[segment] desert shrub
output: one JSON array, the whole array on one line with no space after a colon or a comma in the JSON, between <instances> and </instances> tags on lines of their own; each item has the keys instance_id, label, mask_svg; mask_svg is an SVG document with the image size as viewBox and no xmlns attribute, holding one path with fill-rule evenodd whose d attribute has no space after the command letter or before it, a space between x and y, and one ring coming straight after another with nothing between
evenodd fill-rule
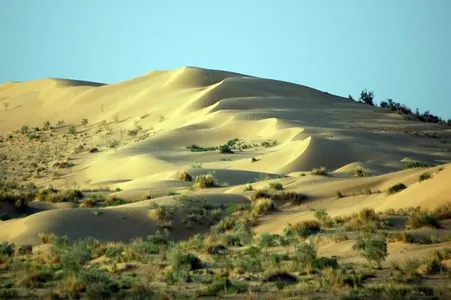
<instances>
[{"instance_id":1,"label":"desert shrub","mask_svg":"<svg viewBox=\"0 0 451 300\"><path fill-rule=\"evenodd\" d=\"M352 176L361 177L366 177L367 175L363 168L361 166L357 166L351 173Z\"/></svg>"},{"instance_id":2,"label":"desert shrub","mask_svg":"<svg viewBox=\"0 0 451 300\"><path fill-rule=\"evenodd\" d=\"M230 153L234 153L231 148L228 144L224 144L224 145L219 146L219 152L225 154Z\"/></svg>"},{"instance_id":3,"label":"desert shrub","mask_svg":"<svg viewBox=\"0 0 451 300\"><path fill-rule=\"evenodd\" d=\"M120 142L117 140L113 140L115 139L111 140L108 143L108 148L112 149L116 151L119 146L120 146Z\"/></svg>"},{"instance_id":4,"label":"desert shrub","mask_svg":"<svg viewBox=\"0 0 451 300\"><path fill-rule=\"evenodd\" d=\"M122 205L127 203L125 200L120 197L116 195L108 195L105 199L104 205L107 206L115 206Z\"/></svg>"},{"instance_id":5,"label":"desert shrub","mask_svg":"<svg viewBox=\"0 0 451 300\"><path fill-rule=\"evenodd\" d=\"M433 167L435 165L424 162L418 161L413 161L408 163L407 163L404 168L406 169L419 168Z\"/></svg>"},{"instance_id":6,"label":"desert shrub","mask_svg":"<svg viewBox=\"0 0 451 300\"><path fill-rule=\"evenodd\" d=\"M187 181L191 182L193 179L191 175L184 171L177 174L177 176L178 180L183 181Z\"/></svg>"},{"instance_id":7,"label":"desert shrub","mask_svg":"<svg viewBox=\"0 0 451 300\"><path fill-rule=\"evenodd\" d=\"M248 286L243 283L233 283L226 277L217 275L213 280L206 288L201 289L196 292L196 297L214 297L224 293L230 294L231 293L238 293L248 291Z\"/></svg>"},{"instance_id":8,"label":"desert shrub","mask_svg":"<svg viewBox=\"0 0 451 300\"><path fill-rule=\"evenodd\" d=\"M257 199L264 198L270 198L274 195L273 194L270 190L266 189L257 189L259 190L255 190L253 194L251 196L251 200L256 201Z\"/></svg>"},{"instance_id":9,"label":"desert shrub","mask_svg":"<svg viewBox=\"0 0 451 300\"><path fill-rule=\"evenodd\" d=\"M426 172L422 173L419 177L419 182L421 182L432 178L432 174L429 172Z\"/></svg>"},{"instance_id":10,"label":"desert shrub","mask_svg":"<svg viewBox=\"0 0 451 300\"><path fill-rule=\"evenodd\" d=\"M284 189L282 183L278 182L272 182L269 184L269 188L276 191L280 191Z\"/></svg>"},{"instance_id":11,"label":"desert shrub","mask_svg":"<svg viewBox=\"0 0 451 300\"><path fill-rule=\"evenodd\" d=\"M105 270L101 270L95 268L81 272L78 276L80 278L80 282L86 287L86 295L88 299L111 299L115 293L119 292L119 288L118 284L113 281Z\"/></svg>"},{"instance_id":12,"label":"desert shrub","mask_svg":"<svg viewBox=\"0 0 451 300\"><path fill-rule=\"evenodd\" d=\"M194 270L202 268L202 264L199 258L193 254L191 253L184 253L182 249L181 248L176 246L169 251L168 258L169 262L173 270L177 270L184 266L188 266L189 270Z\"/></svg>"},{"instance_id":13,"label":"desert shrub","mask_svg":"<svg viewBox=\"0 0 451 300\"><path fill-rule=\"evenodd\" d=\"M89 153L95 153L99 152L98 148L94 147L89 149Z\"/></svg>"},{"instance_id":14,"label":"desert shrub","mask_svg":"<svg viewBox=\"0 0 451 300\"><path fill-rule=\"evenodd\" d=\"M334 258L322 257L318 257L320 258L315 258L312 263L312 268L315 269L322 270L328 268L338 269L338 263L337 258L333 257Z\"/></svg>"},{"instance_id":15,"label":"desert shrub","mask_svg":"<svg viewBox=\"0 0 451 300\"><path fill-rule=\"evenodd\" d=\"M193 184L193 187L196 188L209 188L214 187L218 185L217 180L214 176L213 174L203 174L195 177Z\"/></svg>"},{"instance_id":16,"label":"desert shrub","mask_svg":"<svg viewBox=\"0 0 451 300\"><path fill-rule=\"evenodd\" d=\"M315 246L311 244L303 242L303 243L298 244L295 248L293 255L293 264L295 268L299 268L307 270L309 273L310 269L311 271L312 265L317 256L317 250Z\"/></svg>"},{"instance_id":17,"label":"desert shrub","mask_svg":"<svg viewBox=\"0 0 451 300\"><path fill-rule=\"evenodd\" d=\"M374 101L373 103L374 97L374 93L372 91L368 91L365 89L366 90L362 90L360 96L359 101L366 104L373 106L374 106Z\"/></svg>"},{"instance_id":18,"label":"desert shrub","mask_svg":"<svg viewBox=\"0 0 451 300\"><path fill-rule=\"evenodd\" d=\"M67 271L76 271L80 270L85 264L91 260L92 253L92 249L87 245L81 242L74 244L64 252L60 254L60 263L62 268Z\"/></svg>"},{"instance_id":19,"label":"desert shrub","mask_svg":"<svg viewBox=\"0 0 451 300\"><path fill-rule=\"evenodd\" d=\"M434 213L425 211L424 212L416 211L407 216L406 223L406 228L411 229L415 229L427 227L434 228L438 228L440 227L437 219Z\"/></svg>"},{"instance_id":20,"label":"desert shrub","mask_svg":"<svg viewBox=\"0 0 451 300\"><path fill-rule=\"evenodd\" d=\"M384 261L388 255L387 248L387 242L385 237L379 236L374 236L362 237L362 236L357 239L355 244L353 246L353 250L359 251L361 256L368 260L368 262L375 262L380 270L382 261Z\"/></svg>"},{"instance_id":21,"label":"desert shrub","mask_svg":"<svg viewBox=\"0 0 451 300\"><path fill-rule=\"evenodd\" d=\"M322 167L320 168L314 169L311 171L311 175L322 176L327 176L328 174L326 167Z\"/></svg>"},{"instance_id":22,"label":"desert shrub","mask_svg":"<svg viewBox=\"0 0 451 300\"><path fill-rule=\"evenodd\" d=\"M378 229L383 227L383 223L380 218L372 208L363 208L358 214L348 217L343 223L343 228L348 231L355 231L374 232Z\"/></svg>"},{"instance_id":23,"label":"desert shrub","mask_svg":"<svg viewBox=\"0 0 451 300\"><path fill-rule=\"evenodd\" d=\"M330 267L324 269L321 273L321 285L324 289L329 290L331 291L333 295L337 295L338 291L344 287L346 283L345 280L345 275L343 271L339 269L335 269Z\"/></svg>"},{"instance_id":24,"label":"desert shrub","mask_svg":"<svg viewBox=\"0 0 451 300\"><path fill-rule=\"evenodd\" d=\"M51 124L50 121L45 121L44 123L44 127L43 125L44 130L49 130L51 128Z\"/></svg>"},{"instance_id":25,"label":"desert shrub","mask_svg":"<svg viewBox=\"0 0 451 300\"><path fill-rule=\"evenodd\" d=\"M308 196L302 193L295 192L291 191L284 191L279 195L275 195L275 198L279 199L279 198L285 201L287 201L292 205L301 205L304 201L308 199Z\"/></svg>"},{"instance_id":26,"label":"desert shrub","mask_svg":"<svg viewBox=\"0 0 451 300\"><path fill-rule=\"evenodd\" d=\"M451 203L445 203L447 204L443 204L435 208L434 212L434 216L435 214L437 220L440 220L451 219Z\"/></svg>"},{"instance_id":27,"label":"desert shrub","mask_svg":"<svg viewBox=\"0 0 451 300\"><path fill-rule=\"evenodd\" d=\"M32 245L21 245L18 250L17 253L20 255L27 255L32 254L33 250L33 249Z\"/></svg>"},{"instance_id":28,"label":"desert shrub","mask_svg":"<svg viewBox=\"0 0 451 300\"><path fill-rule=\"evenodd\" d=\"M245 188L244 191L253 191L253 186L249 183L248 183Z\"/></svg>"},{"instance_id":29,"label":"desert shrub","mask_svg":"<svg viewBox=\"0 0 451 300\"><path fill-rule=\"evenodd\" d=\"M262 215L270 211L275 210L275 206L273 201L272 199L264 198L260 198L258 199L252 203L252 211L256 213L258 215Z\"/></svg>"},{"instance_id":30,"label":"desert shrub","mask_svg":"<svg viewBox=\"0 0 451 300\"><path fill-rule=\"evenodd\" d=\"M214 232L218 233L225 232L233 228L237 223L237 219L235 217L229 216L227 216L224 218L219 222L213 226L211 227L211 231Z\"/></svg>"},{"instance_id":31,"label":"desert shrub","mask_svg":"<svg viewBox=\"0 0 451 300\"><path fill-rule=\"evenodd\" d=\"M407 188L408 187L403 184L404 183L399 183L397 184L396 184L390 187L387 192L388 195L394 194L399 192Z\"/></svg>"},{"instance_id":32,"label":"desert shrub","mask_svg":"<svg viewBox=\"0 0 451 300\"><path fill-rule=\"evenodd\" d=\"M280 236L276 234L263 233L260 237L259 242L260 247L272 247L276 246L278 241L280 238Z\"/></svg>"},{"instance_id":33,"label":"desert shrub","mask_svg":"<svg viewBox=\"0 0 451 300\"><path fill-rule=\"evenodd\" d=\"M36 196L37 200L45 202L50 202L54 203L59 202L77 202L82 199L83 199L84 195L83 194L80 190L75 189L71 189L65 190L60 191L51 187L49 187L38 191L37 195Z\"/></svg>"},{"instance_id":34,"label":"desert shrub","mask_svg":"<svg viewBox=\"0 0 451 300\"><path fill-rule=\"evenodd\" d=\"M315 211L314 216L314 217L318 219L323 227L328 228L332 227L334 223L333 220L328 214L325 209L319 209Z\"/></svg>"},{"instance_id":35,"label":"desert shrub","mask_svg":"<svg viewBox=\"0 0 451 300\"><path fill-rule=\"evenodd\" d=\"M76 129L75 126L71 125L70 127L69 125L68 132L70 134L75 134L76 133Z\"/></svg>"},{"instance_id":36,"label":"desert shrub","mask_svg":"<svg viewBox=\"0 0 451 300\"><path fill-rule=\"evenodd\" d=\"M321 229L320 224L318 221L314 220L307 220L305 221L299 222L291 224L289 222L288 226L284 230L284 234L287 236L296 237L294 236L299 236L304 238L309 236L310 235L318 233Z\"/></svg>"},{"instance_id":37,"label":"desert shrub","mask_svg":"<svg viewBox=\"0 0 451 300\"><path fill-rule=\"evenodd\" d=\"M42 244L47 244L52 243L55 238L55 235L53 233L49 233L41 232L38 235L39 239L40 239Z\"/></svg>"},{"instance_id":38,"label":"desert shrub","mask_svg":"<svg viewBox=\"0 0 451 300\"><path fill-rule=\"evenodd\" d=\"M20 133L24 135L28 134L30 130L29 126L25 125L23 125L20 130Z\"/></svg>"},{"instance_id":39,"label":"desert shrub","mask_svg":"<svg viewBox=\"0 0 451 300\"><path fill-rule=\"evenodd\" d=\"M15 191L9 190L1 190L0 193L0 202L4 202L8 203L13 206L16 212L21 213L25 212L27 208L30 201L34 200L35 195L34 191L24 192Z\"/></svg>"},{"instance_id":40,"label":"desert shrub","mask_svg":"<svg viewBox=\"0 0 451 300\"><path fill-rule=\"evenodd\" d=\"M84 118L81 120L81 125L85 127L86 127L88 123L88 119Z\"/></svg>"},{"instance_id":41,"label":"desert shrub","mask_svg":"<svg viewBox=\"0 0 451 300\"><path fill-rule=\"evenodd\" d=\"M162 206L162 207L155 208L150 210L150 216L153 220L163 222L172 220L173 216L173 212L169 209L166 207Z\"/></svg>"},{"instance_id":42,"label":"desert shrub","mask_svg":"<svg viewBox=\"0 0 451 300\"><path fill-rule=\"evenodd\" d=\"M4 242L0 244L0 256L7 256L11 257L14 256L15 248L15 244L6 242Z\"/></svg>"}]
</instances>

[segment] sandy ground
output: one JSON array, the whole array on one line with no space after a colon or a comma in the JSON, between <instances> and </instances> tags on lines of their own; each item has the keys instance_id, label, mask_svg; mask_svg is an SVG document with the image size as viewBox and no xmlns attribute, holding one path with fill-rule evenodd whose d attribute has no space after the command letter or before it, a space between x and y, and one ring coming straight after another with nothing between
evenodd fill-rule
<instances>
[{"instance_id":1,"label":"sandy ground","mask_svg":"<svg viewBox=\"0 0 451 300\"><path fill-rule=\"evenodd\" d=\"M2 162L6 174L42 186L121 189L115 194L131 200L151 193L152 199L104 209L100 215L95 213L98 209L76 208L66 205L50 205L36 204L42 211L23 218L0 222L0 241L6 240L19 244L39 244L38 232L48 232L78 238L90 235L109 240L129 240L137 236L144 236L155 231L155 223L149 216L150 202L171 203L170 192L181 192L190 184L177 179L177 172L186 171L193 176L213 172L221 187L194 192L213 204L233 202L249 203L250 192L244 192L246 184L253 182L254 189L265 186L272 180L281 181L287 190L306 193L310 200L304 205L265 216L255 229L257 233L280 233L289 222L312 218L312 209L325 207L331 216L346 215L368 206L380 211L413 206L432 208L451 200L451 135L449 127L404 120L402 116L303 86L233 73L189 67L174 70L150 72L141 77L111 85L60 79L48 79L0 85L0 102L8 104L0 112L1 151L6 157ZM220 146L235 138L240 139L233 154L224 154L217 151L192 152L185 147L194 144L204 147ZM20 130L26 124L32 132L38 126L41 141L30 140L17 134L10 138L13 131ZM431 168L402 169L409 159L443 165ZM349 252L349 243L343 242L330 249L325 246L324 253ZM389 187L402 182L409 188L388 197L385 192ZM68 160L75 165L69 170L53 169L53 163ZM330 176L312 176L309 171L325 166ZM355 177L348 174L358 166L363 167L368 177ZM183 238L193 233L176 224L175 236ZM439 134L439 139L413 135L416 131ZM426 171L432 172L432 179L419 183L417 178ZM46 120L55 128L49 131L41 130ZM66 133L71 124L76 127L76 134ZM86 150L95 147L100 151L92 153ZM85 117L88 121L85 127L80 123ZM108 148L113 143L117 143L117 149ZM337 198L337 190L346 196ZM137 130L136 136L128 133ZM81 144L82 150L74 151ZM64 124L56 125L62 119Z\"/></svg>"}]
</instances>

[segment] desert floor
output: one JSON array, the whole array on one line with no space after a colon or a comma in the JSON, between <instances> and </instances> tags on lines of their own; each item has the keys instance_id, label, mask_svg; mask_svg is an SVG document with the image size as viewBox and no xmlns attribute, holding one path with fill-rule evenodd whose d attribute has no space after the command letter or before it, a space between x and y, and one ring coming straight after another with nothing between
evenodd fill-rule
<instances>
[{"instance_id":1,"label":"desert floor","mask_svg":"<svg viewBox=\"0 0 451 300\"><path fill-rule=\"evenodd\" d=\"M0 101L5 105L0 112L0 216L0 298L61 299L176 299L181 298L286 299L450 299L451 290L451 127L408 119L383 108L367 105L300 85L228 72L188 67L167 71L155 71L131 80L109 85L72 80L52 79L0 84Z\"/></svg>"}]
</instances>

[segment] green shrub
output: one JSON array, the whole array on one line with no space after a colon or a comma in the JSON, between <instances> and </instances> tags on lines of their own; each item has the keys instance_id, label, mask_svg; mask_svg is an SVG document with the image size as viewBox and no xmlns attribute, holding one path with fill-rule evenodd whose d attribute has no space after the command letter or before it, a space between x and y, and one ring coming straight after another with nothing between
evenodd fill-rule
<instances>
[{"instance_id":1,"label":"green shrub","mask_svg":"<svg viewBox=\"0 0 451 300\"><path fill-rule=\"evenodd\" d=\"M4 242L0 244L0 255L11 257L14 256L15 244L6 242Z\"/></svg>"},{"instance_id":2,"label":"green shrub","mask_svg":"<svg viewBox=\"0 0 451 300\"><path fill-rule=\"evenodd\" d=\"M277 191L280 191L284 189L282 183L278 182L271 182L269 185L270 189Z\"/></svg>"},{"instance_id":3,"label":"green shrub","mask_svg":"<svg viewBox=\"0 0 451 300\"><path fill-rule=\"evenodd\" d=\"M386 238L382 237L370 236L368 237L359 237L356 242L353 246L353 250L356 250L360 252L360 254L370 262L375 262L380 270L382 261L384 261L388 255Z\"/></svg>"},{"instance_id":4,"label":"green shrub","mask_svg":"<svg viewBox=\"0 0 451 300\"><path fill-rule=\"evenodd\" d=\"M425 172L421 174L419 178L419 182L421 182L432 178L432 174L429 172Z\"/></svg>"},{"instance_id":5,"label":"green shrub","mask_svg":"<svg viewBox=\"0 0 451 300\"><path fill-rule=\"evenodd\" d=\"M399 183L397 184L396 184L390 187L387 192L388 195L394 194L399 192L407 188L408 187L403 184L404 183Z\"/></svg>"}]
</instances>

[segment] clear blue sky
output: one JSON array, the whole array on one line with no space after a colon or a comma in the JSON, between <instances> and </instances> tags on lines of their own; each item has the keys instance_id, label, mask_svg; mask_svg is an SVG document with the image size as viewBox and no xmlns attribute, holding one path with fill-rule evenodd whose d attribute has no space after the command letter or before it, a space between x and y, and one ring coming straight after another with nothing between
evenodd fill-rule
<instances>
[{"instance_id":1,"label":"clear blue sky","mask_svg":"<svg viewBox=\"0 0 451 300\"><path fill-rule=\"evenodd\" d=\"M153 70L178 68L185 65L225 70L298 83L343 96L350 94L357 98L363 88L374 91L377 103L389 97L413 108L430 109L432 113L451 119L451 98L448 93L451 85L451 0L233 0L218 1L196 0L77 0L73 1L51 0L0 0L0 82L28 80L47 77L59 77L112 83L133 78Z\"/></svg>"}]
</instances>

